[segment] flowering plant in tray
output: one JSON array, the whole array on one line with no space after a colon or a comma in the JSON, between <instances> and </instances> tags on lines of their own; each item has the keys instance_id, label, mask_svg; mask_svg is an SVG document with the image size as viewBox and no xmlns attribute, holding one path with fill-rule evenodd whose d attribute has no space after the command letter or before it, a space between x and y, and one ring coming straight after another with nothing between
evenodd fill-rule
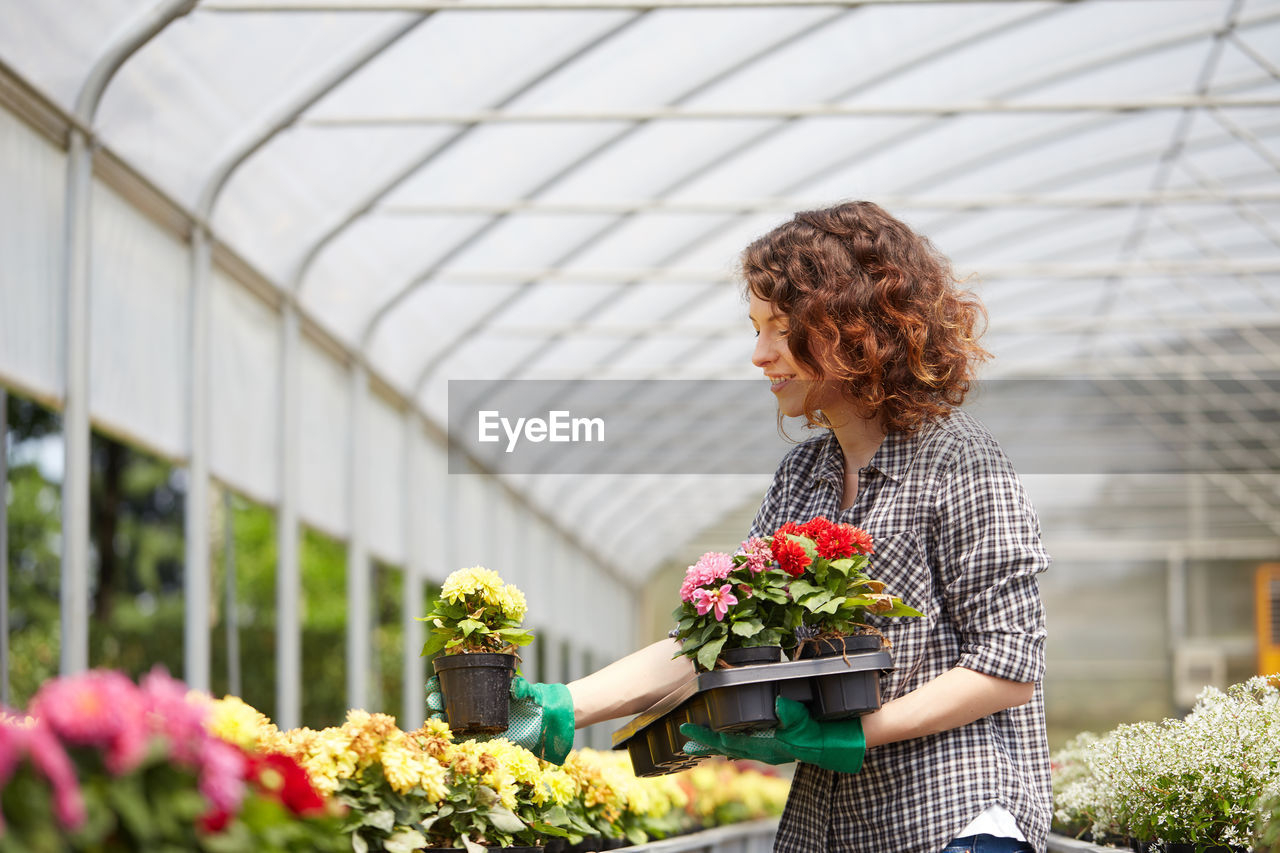
<instances>
[{"instance_id":1,"label":"flowering plant in tray","mask_svg":"<svg viewBox=\"0 0 1280 853\"><path fill-rule=\"evenodd\" d=\"M787 522L768 537L747 539L734 556L713 552L705 554L687 570L680 592L682 604L673 612L682 654L693 658L699 669L711 671L724 650L777 645L789 650L813 640L875 631L864 622L866 612L890 616L921 616L920 612L884 591L885 584L868 576L866 571L874 546L868 533L851 525L834 523L821 516L803 524Z\"/></svg>"},{"instance_id":2,"label":"flowering plant in tray","mask_svg":"<svg viewBox=\"0 0 1280 853\"><path fill-rule=\"evenodd\" d=\"M456 570L446 578L439 597L430 613L420 619L431 625L431 635L423 646L422 657L442 652L447 655L469 653L513 653L516 647L529 644L534 636L520 625L527 610L526 598L517 586L504 583L497 572L480 566Z\"/></svg>"}]
</instances>

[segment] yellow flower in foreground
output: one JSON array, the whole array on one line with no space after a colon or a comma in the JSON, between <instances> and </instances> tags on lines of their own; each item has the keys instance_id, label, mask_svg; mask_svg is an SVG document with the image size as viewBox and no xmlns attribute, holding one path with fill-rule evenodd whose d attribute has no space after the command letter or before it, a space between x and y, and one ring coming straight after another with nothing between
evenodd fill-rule
<instances>
[{"instance_id":1,"label":"yellow flower in foreground","mask_svg":"<svg viewBox=\"0 0 1280 853\"><path fill-rule=\"evenodd\" d=\"M500 604L499 598L503 583L497 572L480 566L460 569L450 574L443 584L441 595L446 600L455 603L472 594L479 593L486 603L496 605Z\"/></svg>"},{"instance_id":2,"label":"yellow flower in foreground","mask_svg":"<svg viewBox=\"0 0 1280 853\"><path fill-rule=\"evenodd\" d=\"M212 700L209 704L210 712L205 725L209 732L225 741L250 750L258 747L260 739L273 733L277 729L266 716L237 697L229 695L220 700Z\"/></svg>"},{"instance_id":3,"label":"yellow flower in foreground","mask_svg":"<svg viewBox=\"0 0 1280 853\"><path fill-rule=\"evenodd\" d=\"M499 596L499 605L505 617L514 622L522 620L527 611L527 603L524 595L520 589L513 585L507 584L501 590Z\"/></svg>"}]
</instances>

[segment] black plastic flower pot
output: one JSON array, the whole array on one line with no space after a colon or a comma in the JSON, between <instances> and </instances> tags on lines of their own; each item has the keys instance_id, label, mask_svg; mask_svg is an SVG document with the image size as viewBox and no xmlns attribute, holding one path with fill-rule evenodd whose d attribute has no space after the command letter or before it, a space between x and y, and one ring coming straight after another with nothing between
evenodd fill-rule
<instances>
[{"instance_id":1,"label":"black plastic flower pot","mask_svg":"<svg viewBox=\"0 0 1280 853\"><path fill-rule=\"evenodd\" d=\"M706 691L705 696L711 729L718 732L751 730L776 726L777 720L775 709L776 687L771 681L718 688Z\"/></svg>"},{"instance_id":2,"label":"black plastic flower pot","mask_svg":"<svg viewBox=\"0 0 1280 853\"><path fill-rule=\"evenodd\" d=\"M879 635L871 634L860 634L834 638L827 638L808 640L802 644L798 658L802 660L828 656L850 654L871 651L879 651L882 647L882 639Z\"/></svg>"},{"instance_id":3,"label":"black plastic flower pot","mask_svg":"<svg viewBox=\"0 0 1280 853\"><path fill-rule=\"evenodd\" d=\"M728 649L722 651L719 657L719 662L729 666L736 666L778 663L782 661L782 650L780 646L759 646L757 647Z\"/></svg>"},{"instance_id":4,"label":"black plastic flower pot","mask_svg":"<svg viewBox=\"0 0 1280 853\"><path fill-rule=\"evenodd\" d=\"M810 712L814 719L821 721L839 720L862 715L878 709L881 705L880 686L880 675L878 671L863 671L814 678L811 685L812 695Z\"/></svg>"},{"instance_id":5,"label":"black plastic flower pot","mask_svg":"<svg viewBox=\"0 0 1280 853\"><path fill-rule=\"evenodd\" d=\"M471 653L436 657L433 663L445 700L445 713L451 729L454 733L463 735L494 734L505 731L508 727L509 691L517 660L516 655L493 653Z\"/></svg>"}]
</instances>

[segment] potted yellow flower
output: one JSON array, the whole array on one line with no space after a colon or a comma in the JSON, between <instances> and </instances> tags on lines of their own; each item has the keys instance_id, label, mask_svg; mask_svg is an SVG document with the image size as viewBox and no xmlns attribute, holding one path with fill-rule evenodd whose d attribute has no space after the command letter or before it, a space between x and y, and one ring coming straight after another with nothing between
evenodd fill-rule
<instances>
[{"instance_id":1,"label":"potted yellow flower","mask_svg":"<svg viewBox=\"0 0 1280 853\"><path fill-rule=\"evenodd\" d=\"M497 572L479 566L456 571L447 578L431 612L421 619L431 625L431 634L422 651L423 656L439 655L432 662L446 701L445 713L453 732L466 735L492 734L504 731L508 725L508 692L518 659L516 648L531 642L534 636L520 625L528 607L523 594L515 585L504 583Z\"/></svg>"}]
</instances>

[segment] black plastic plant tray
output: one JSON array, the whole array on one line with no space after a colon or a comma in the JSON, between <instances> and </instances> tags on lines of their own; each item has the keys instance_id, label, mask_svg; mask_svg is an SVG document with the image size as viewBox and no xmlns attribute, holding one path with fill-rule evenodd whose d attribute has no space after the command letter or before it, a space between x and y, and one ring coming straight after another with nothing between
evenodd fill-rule
<instances>
[{"instance_id":1,"label":"black plastic plant tray","mask_svg":"<svg viewBox=\"0 0 1280 853\"><path fill-rule=\"evenodd\" d=\"M877 651L804 660L735 667L696 675L613 734L613 748L629 750L636 776L662 775L692 766L700 760L681 751L687 739L679 733L679 726L689 721L721 732L766 728L777 722L773 705L777 694L805 703L815 719L843 719L871 712L880 706L879 674L893 668L889 652Z\"/></svg>"}]
</instances>

